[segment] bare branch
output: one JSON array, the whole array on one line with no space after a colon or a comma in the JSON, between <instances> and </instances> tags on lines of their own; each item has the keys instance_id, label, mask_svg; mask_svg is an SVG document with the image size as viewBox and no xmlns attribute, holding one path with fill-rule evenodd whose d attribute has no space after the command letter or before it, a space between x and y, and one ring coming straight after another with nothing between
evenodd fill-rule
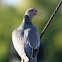
<instances>
[{"instance_id":1,"label":"bare branch","mask_svg":"<svg viewBox=\"0 0 62 62\"><path fill-rule=\"evenodd\" d=\"M40 40L41 39L46 30L51 22L53 18L57 12L60 7L62 3L62 0L61 0L56 8L53 13L46 25L43 30L40 36Z\"/></svg>"}]
</instances>

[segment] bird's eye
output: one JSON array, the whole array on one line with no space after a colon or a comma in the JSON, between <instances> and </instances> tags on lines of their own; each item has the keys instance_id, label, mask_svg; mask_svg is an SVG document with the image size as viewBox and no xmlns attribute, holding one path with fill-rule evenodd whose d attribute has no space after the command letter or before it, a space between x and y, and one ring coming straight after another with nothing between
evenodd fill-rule
<instances>
[{"instance_id":1,"label":"bird's eye","mask_svg":"<svg viewBox=\"0 0 62 62\"><path fill-rule=\"evenodd\" d=\"M30 11L33 12L33 10Z\"/></svg>"}]
</instances>

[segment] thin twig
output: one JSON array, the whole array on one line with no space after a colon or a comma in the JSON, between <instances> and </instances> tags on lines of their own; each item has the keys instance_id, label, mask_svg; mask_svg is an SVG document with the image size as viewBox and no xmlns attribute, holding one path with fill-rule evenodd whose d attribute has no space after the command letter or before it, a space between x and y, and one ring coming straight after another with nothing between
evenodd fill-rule
<instances>
[{"instance_id":1,"label":"thin twig","mask_svg":"<svg viewBox=\"0 0 62 62\"><path fill-rule=\"evenodd\" d=\"M57 12L60 7L62 3L62 0L61 0L56 8L53 13L46 25L43 30L40 36L40 40L41 39L46 30L51 22L53 18Z\"/></svg>"}]
</instances>

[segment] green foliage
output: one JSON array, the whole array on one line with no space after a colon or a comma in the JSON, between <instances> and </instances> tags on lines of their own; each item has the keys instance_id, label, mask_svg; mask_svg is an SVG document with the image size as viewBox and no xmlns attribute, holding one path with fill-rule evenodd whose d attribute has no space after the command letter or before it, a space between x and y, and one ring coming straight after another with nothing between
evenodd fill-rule
<instances>
[{"instance_id":1,"label":"green foliage","mask_svg":"<svg viewBox=\"0 0 62 62\"><path fill-rule=\"evenodd\" d=\"M10 44L12 41L11 37L12 33L12 31L20 25L23 19L24 14L27 9L33 7L38 9L41 14L41 16L37 16L33 19L32 23L33 21L33 23L37 28L39 32L40 33L41 33L43 29L50 17L56 7L59 2L59 0L29 0L31 1L26 0L26 3L25 1L20 5L16 7L14 7L6 6L2 4L2 6L0 3L0 62L5 62L6 61L7 62L8 61L8 57ZM43 36L42 40L41 38L41 44L44 40L45 46L44 50L45 62L61 62L62 61L61 56L62 58L62 6L61 6L57 13L52 21L50 25Z\"/></svg>"}]
</instances>

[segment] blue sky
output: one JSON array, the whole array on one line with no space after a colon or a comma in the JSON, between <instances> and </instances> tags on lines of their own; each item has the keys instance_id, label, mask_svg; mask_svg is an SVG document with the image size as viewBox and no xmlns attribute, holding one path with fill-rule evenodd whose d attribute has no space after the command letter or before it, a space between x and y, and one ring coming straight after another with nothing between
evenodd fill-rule
<instances>
[{"instance_id":1,"label":"blue sky","mask_svg":"<svg viewBox=\"0 0 62 62\"><path fill-rule=\"evenodd\" d=\"M2 0L2 3L7 5L10 6L14 6L18 5L21 1L24 1L22 0Z\"/></svg>"}]
</instances>

